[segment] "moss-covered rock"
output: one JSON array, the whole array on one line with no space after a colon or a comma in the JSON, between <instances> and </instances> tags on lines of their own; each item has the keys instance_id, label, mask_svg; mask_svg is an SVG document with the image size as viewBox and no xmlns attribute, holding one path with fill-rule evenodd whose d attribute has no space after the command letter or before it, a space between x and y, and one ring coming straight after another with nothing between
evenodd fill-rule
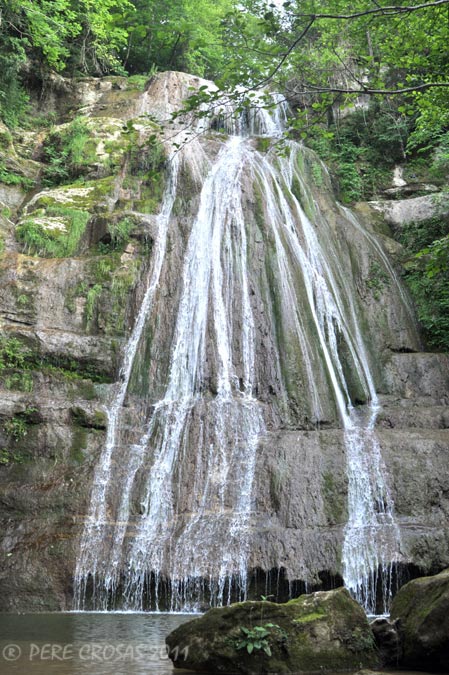
<instances>
[{"instance_id":1,"label":"moss-covered rock","mask_svg":"<svg viewBox=\"0 0 449 675\"><path fill-rule=\"evenodd\" d=\"M418 578L403 586L395 597L391 610L391 619L399 619L398 624L402 650L401 664L415 668L422 668L426 670L443 672L447 673L449 666L449 568L435 576Z\"/></svg>"},{"instance_id":2,"label":"moss-covered rock","mask_svg":"<svg viewBox=\"0 0 449 675\"><path fill-rule=\"evenodd\" d=\"M166 639L170 656L175 666L192 670L231 674L282 673L335 672L374 666L378 659L371 631L362 608L352 599L346 589L341 588L333 591L304 595L285 604L266 602L246 602L211 610L202 617L184 624L170 634Z\"/></svg>"}]
</instances>

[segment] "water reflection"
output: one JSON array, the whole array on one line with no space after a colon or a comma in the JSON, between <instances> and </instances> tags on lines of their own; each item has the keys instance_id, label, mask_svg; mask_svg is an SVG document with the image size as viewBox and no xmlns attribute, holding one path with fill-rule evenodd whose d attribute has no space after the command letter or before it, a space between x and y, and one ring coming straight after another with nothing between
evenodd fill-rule
<instances>
[{"instance_id":1,"label":"water reflection","mask_svg":"<svg viewBox=\"0 0 449 675\"><path fill-rule=\"evenodd\" d=\"M180 624L191 619L192 615L142 614L125 614L72 613L58 614L0 615L0 673L19 675L112 675L172 675L174 670L165 650L165 636Z\"/></svg>"}]
</instances>

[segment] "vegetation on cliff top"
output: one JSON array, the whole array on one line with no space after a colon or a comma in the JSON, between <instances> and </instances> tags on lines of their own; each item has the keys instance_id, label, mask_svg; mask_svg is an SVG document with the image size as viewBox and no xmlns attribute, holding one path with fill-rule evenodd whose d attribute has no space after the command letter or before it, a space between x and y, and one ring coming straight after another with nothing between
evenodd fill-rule
<instances>
[{"instance_id":1,"label":"vegetation on cliff top","mask_svg":"<svg viewBox=\"0 0 449 675\"><path fill-rule=\"evenodd\" d=\"M289 134L310 144L331 167L338 196L345 203L372 198L389 186L393 166L403 164L408 181L430 180L445 191L449 178L449 0L412 1L406 4L357 0L350 7L341 0L289 0L271 3L263 0L127 0L1 0L0 7L0 118L11 128L33 124L27 108L30 92L50 86L55 71L67 76L116 74L136 77L167 69L180 70L215 79L222 90L230 91L242 110L254 103L255 90L264 84L285 93L293 112ZM406 244L409 255L417 256L407 273L431 347L448 348L449 329L444 318L449 301L448 282L445 271L449 258L447 221L441 222L436 240L429 228L421 249ZM94 148L89 143L89 129L81 118L65 129L50 132L44 146L46 168L42 177L46 185L64 184L85 174ZM18 233L35 252L54 246L40 226L29 228ZM33 182L0 159L0 181L28 189ZM204 91L193 95L189 105L194 108L211 96Z\"/></svg>"}]
</instances>

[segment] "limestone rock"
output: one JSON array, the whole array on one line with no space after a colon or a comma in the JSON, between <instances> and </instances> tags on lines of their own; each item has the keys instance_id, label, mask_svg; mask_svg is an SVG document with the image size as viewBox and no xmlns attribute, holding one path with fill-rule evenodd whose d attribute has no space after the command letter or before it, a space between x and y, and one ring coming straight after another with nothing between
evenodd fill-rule
<instances>
[{"instance_id":1,"label":"limestone rock","mask_svg":"<svg viewBox=\"0 0 449 675\"><path fill-rule=\"evenodd\" d=\"M369 625L362 609L350 596L346 589L341 588L334 591L322 592L302 596L285 604L278 604L270 602L245 602L218 609L212 609L203 616L184 624L170 634L166 640L169 650L169 655L175 666L197 671L250 674L261 673L305 673L324 670L338 671L375 666L378 659ZM248 636L244 629L257 633L256 627L265 627L267 635L259 641ZM253 649L247 647L253 643Z\"/></svg>"},{"instance_id":2,"label":"limestone rock","mask_svg":"<svg viewBox=\"0 0 449 675\"><path fill-rule=\"evenodd\" d=\"M384 200L372 201L368 203L373 212L380 213L388 224L399 228L406 223L413 222L423 221L436 216L442 216L447 215L449 209L447 201L442 194L428 194L426 195L404 199Z\"/></svg>"},{"instance_id":3,"label":"limestone rock","mask_svg":"<svg viewBox=\"0 0 449 675\"><path fill-rule=\"evenodd\" d=\"M391 618L398 621L402 650L401 665L433 671L443 672L447 673L449 661L449 568L435 576L418 578L403 586L395 597L391 610Z\"/></svg>"}]
</instances>

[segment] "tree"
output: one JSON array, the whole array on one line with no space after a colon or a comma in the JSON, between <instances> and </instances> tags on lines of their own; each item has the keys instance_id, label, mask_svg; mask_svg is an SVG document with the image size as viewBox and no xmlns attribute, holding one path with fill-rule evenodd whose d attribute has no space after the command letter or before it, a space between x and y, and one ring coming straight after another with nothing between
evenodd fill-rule
<instances>
[{"instance_id":1,"label":"tree","mask_svg":"<svg viewBox=\"0 0 449 675\"><path fill-rule=\"evenodd\" d=\"M347 3L340 0L286 0L281 10L275 5L268 6L259 0L242 0L243 11L237 8L226 17L226 38L231 54L219 85L225 90L232 91L237 84L246 86L246 93L268 86L284 92L299 107L315 110L315 117L322 120L335 103L347 104L360 95L385 98L396 96L405 111L418 116L416 127L421 137L434 135L438 126L444 131L449 122L449 0L420 1L404 4L373 0L355 0L349 12ZM242 98L241 87L236 97Z\"/></svg>"},{"instance_id":2,"label":"tree","mask_svg":"<svg viewBox=\"0 0 449 675\"><path fill-rule=\"evenodd\" d=\"M222 37L222 19L233 6L232 0L173 0L169 3L151 0L133 0L133 12L128 12L125 19L129 35L127 53L123 64L131 72L149 72L152 68L181 70L205 77L215 77L220 71L226 49Z\"/></svg>"},{"instance_id":3,"label":"tree","mask_svg":"<svg viewBox=\"0 0 449 675\"><path fill-rule=\"evenodd\" d=\"M15 125L27 99L21 85L21 70L27 61L33 64L33 70L43 76L50 70L63 71L70 65L72 71L100 73L121 68L119 57L121 48L126 44L127 31L120 23L119 19L130 4L128 0L0 0L0 115L8 124Z\"/></svg>"}]
</instances>

